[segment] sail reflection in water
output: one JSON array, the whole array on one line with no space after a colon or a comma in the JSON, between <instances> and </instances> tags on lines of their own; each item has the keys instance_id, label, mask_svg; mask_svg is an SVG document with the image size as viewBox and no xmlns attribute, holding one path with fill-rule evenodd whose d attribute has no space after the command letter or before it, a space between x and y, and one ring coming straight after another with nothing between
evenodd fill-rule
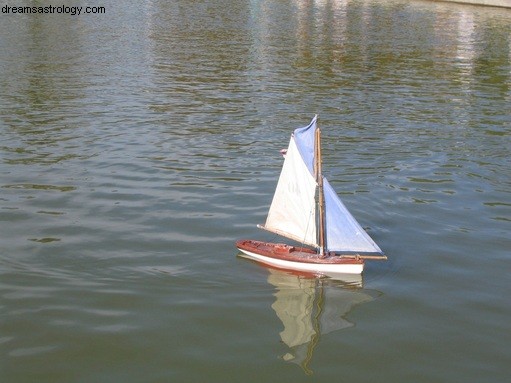
<instances>
[{"instance_id":1,"label":"sail reflection in water","mask_svg":"<svg viewBox=\"0 0 511 383\"><path fill-rule=\"evenodd\" d=\"M280 333L281 340L289 347L288 352L282 356L282 359L300 365L306 374L313 374L308 364L311 362L314 350L319 342L321 336L339 330L354 326L354 324L345 318L354 306L375 299L368 291L362 289L362 275L346 275L346 279L341 280L310 278L275 269L269 269L268 282L276 288L275 301L272 306L285 328Z\"/></svg>"}]
</instances>

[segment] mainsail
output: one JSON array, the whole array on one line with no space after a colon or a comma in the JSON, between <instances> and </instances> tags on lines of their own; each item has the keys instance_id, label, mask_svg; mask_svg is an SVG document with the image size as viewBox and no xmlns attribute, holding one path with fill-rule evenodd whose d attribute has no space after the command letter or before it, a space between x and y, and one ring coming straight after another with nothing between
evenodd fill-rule
<instances>
[{"instance_id":1,"label":"mainsail","mask_svg":"<svg viewBox=\"0 0 511 383\"><path fill-rule=\"evenodd\" d=\"M316 214L316 190L318 186L315 165L317 117L316 115L308 126L296 129L291 137L285 160L264 228L275 233L311 246L320 247L317 233L319 229ZM320 175L323 181L323 192L325 204L325 210L326 250L347 253L370 254L383 254L380 249L349 212L326 179Z\"/></svg>"},{"instance_id":2,"label":"mainsail","mask_svg":"<svg viewBox=\"0 0 511 383\"><path fill-rule=\"evenodd\" d=\"M264 227L264 229L274 232L278 234L312 246L318 246L316 236L315 199L316 183L314 178L309 171L297 147L294 136L292 136L289 145L284 163L277 186Z\"/></svg>"}]
</instances>

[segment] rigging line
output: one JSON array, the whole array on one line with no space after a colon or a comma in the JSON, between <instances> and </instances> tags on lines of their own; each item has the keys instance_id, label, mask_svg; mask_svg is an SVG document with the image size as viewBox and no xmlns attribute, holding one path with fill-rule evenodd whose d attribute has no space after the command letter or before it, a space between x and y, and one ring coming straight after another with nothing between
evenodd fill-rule
<instances>
[{"instance_id":1,"label":"rigging line","mask_svg":"<svg viewBox=\"0 0 511 383\"><path fill-rule=\"evenodd\" d=\"M311 209L308 215L309 217L307 221L306 230L305 230L303 238L301 243L303 247L305 244L306 246L305 239L306 238L308 231L309 233L309 227L312 219L310 218L314 216L314 221L315 219L314 209Z\"/></svg>"}]
</instances>

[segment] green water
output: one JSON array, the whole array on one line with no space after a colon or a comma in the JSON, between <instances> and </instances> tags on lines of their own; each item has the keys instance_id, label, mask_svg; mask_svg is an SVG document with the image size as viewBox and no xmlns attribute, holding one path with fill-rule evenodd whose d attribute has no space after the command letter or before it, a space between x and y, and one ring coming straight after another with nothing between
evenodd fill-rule
<instances>
[{"instance_id":1,"label":"green water","mask_svg":"<svg viewBox=\"0 0 511 383\"><path fill-rule=\"evenodd\" d=\"M511 262L511 10L415 1L188 0L129 2L104 0L106 14L0 15L0 381L5 382L468 382L506 382L511 375L511 307L508 300ZM308 279L269 269L236 256L235 239L274 239L254 226L264 221L282 163L279 150L287 146L292 129L306 125L317 112L323 132L324 172L354 216L388 255L389 262L367 264L363 278L351 280ZM28 0L11 5L33 5Z\"/></svg>"}]
</instances>

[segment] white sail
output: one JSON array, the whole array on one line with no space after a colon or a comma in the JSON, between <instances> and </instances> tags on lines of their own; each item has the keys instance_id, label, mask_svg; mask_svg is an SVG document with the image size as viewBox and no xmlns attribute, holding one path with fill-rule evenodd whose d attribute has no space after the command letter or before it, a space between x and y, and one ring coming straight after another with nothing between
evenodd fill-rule
<instances>
[{"instance_id":1,"label":"white sail","mask_svg":"<svg viewBox=\"0 0 511 383\"><path fill-rule=\"evenodd\" d=\"M317 235L316 201L315 196L318 185L315 179L315 151L316 142L317 117L316 115L308 126L296 129L291 138L282 170L264 229L315 247L320 247ZM365 254L383 254L381 250L350 213L326 179L322 176L325 217L325 230L326 250L344 253Z\"/></svg>"},{"instance_id":2,"label":"white sail","mask_svg":"<svg viewBox=\"0 0 511 383\"><path fill-rule=\"evenodd\" d=\"M273 199L264 228L265 229L294 240L313 246L317 246L315 209L315 193L317 184L300 154L294 138L292 135L289 145L284 163Z\"/></svg>"},{"instance_id":3,"label":"white sail","mask_svg":"<svg viewBox=\"0 0 511 383\"><path fill-rule=\"evenodd\" d=\"M308 126L302 128L298 128L294 130L293 135L295 137L295 141L301 156L309 171L312 176L315 177L315 148L315 144L317 124L317 114L311 121Z\"/></svg>"},{"instance_id":4,"label":"white sail","mask_svg":"<svg viewBox=\"0 0 511 383\"><path fill-rule=\"evenodd\" d=\"M364 254L382 254L381 250L360 225L347 209L329 183L324 177L323 182L325 200L326 220L326 235L327 241L326 246L329 251L333 251Z\"/></svg>"}]
</instances>

